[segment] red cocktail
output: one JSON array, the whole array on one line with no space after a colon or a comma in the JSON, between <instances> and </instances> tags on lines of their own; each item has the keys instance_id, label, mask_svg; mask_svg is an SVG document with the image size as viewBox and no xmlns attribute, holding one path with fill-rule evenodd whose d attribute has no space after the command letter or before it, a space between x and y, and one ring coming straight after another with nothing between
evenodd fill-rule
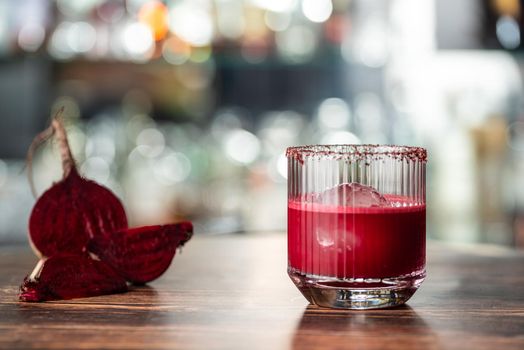
<instances>
[{"instance_id":1,"label":"red cocktail","mask_svg":"<svg viewBox=\"0 0 524 350\"><path fill-rule=\"evenodd\" d=\"M407 301L416 290L425 277L425 226L426 218L425 195L425 152L418 148L386 146L306 146L288 149L289 167L288 228L288 272L293 281L310 302L323 306L343 308L372 308L398 305Z\"/></svg>"},{"instance_id":2,"label":"red cocktail","mask_svg":"<svg viewBox=\"0 0 524 350\"><path fill-rule=\"evenodd\" d=\"M405 206L393 207L354 208L350 207L303 203L291 201L288 204L289 225L288 230L289 266L297 271L308 274L346 279L380 279L407 275L424 269L425 259L425 206L415 204L403 199L397 198Z\"/></svg>"}]
</instances>

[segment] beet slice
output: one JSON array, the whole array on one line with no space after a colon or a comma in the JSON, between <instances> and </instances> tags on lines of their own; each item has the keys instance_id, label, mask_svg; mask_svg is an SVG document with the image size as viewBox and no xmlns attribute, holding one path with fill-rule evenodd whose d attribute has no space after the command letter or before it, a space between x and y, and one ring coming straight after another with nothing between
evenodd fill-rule
<instances>
[{"instance_id":1,"label":"beet slice","mask_svg":"<svg viewBox=\"0 0 524 350\"><path fill-rule=\"evenodd\" d=\"M82 178L77 171L68 143L65 130L57 115L52 121L51 126L35 138L28 153L28 166L31 185L31 159L35 148L46 139L53 135L58 144L62 160L63 174L63 179L56 183L43 194L37 201L31 213L29 221L29 236L33 247L39 256L48 257L60 252L79 253L86 252L86 247L90 238L127 227L127 217L123 206L119 199L108 189L92 181Z\"/></svg>"},{"instance_id":2,"label":"beet slice","mask_svg":"<svg viewBox=\"0 0 524 350\"><path fill-rule=\"evenodd\" d=\"M86 255L81 255L65 253L61 253L46 259L41 259L31 274L25 278L20 290L19 298L21 301L32 302L78 298L125 292L127 291L127 285L125 280L110 266L105 262L92 259Z\"/></svg>"},{"instance_id":3,"label":"beet slice","mask_svg":"<svg viewBox=\"0 0 524 350\"><path fill-rule=\"evenodd\" d=\"M137 284L143 284L151 281L162 275L169 266L176 253L176 249L184 244L192 237L193 229L191 222L184 222L176 224L149 226L127 229L112 232L109 236L99 235L93 237L88 246L89 251L113 267L128 281Z\"/></svg>"}]
</instances>

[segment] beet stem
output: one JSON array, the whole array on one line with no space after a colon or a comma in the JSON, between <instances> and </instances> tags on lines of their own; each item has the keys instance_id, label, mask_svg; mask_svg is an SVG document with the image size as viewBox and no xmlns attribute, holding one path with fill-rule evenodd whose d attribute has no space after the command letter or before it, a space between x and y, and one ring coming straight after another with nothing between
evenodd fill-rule
<instances>
[{"instance_id":1,"label":"beet stem","mask_svg":"<svg viewBox=\"0 0 524 350\"><path fill-rule=\"evenodd\" d=\"M26 159L27 175L32 194L36 199L38 196L34 183L32 166L34 155L39 146L47 141L56 133L57 140L61 158L62 159L63 175L65 177L70 173L71 169L75 167L75 164L68 143L65 130L59 119L64 111L63 105L56 113L51 122L51 125L46 129L37 135L33 140L29 148Z\"/></svg>"},{"instance_id":2,"label":"beet stem","mask_svg":"<svg viewBox=\"0 0 524 350\"><path fill-rule=\"evenodd\" d=\"M53 136L54 130L52 126L49 127L37 135L33 140L28 150L26 158L27 174L32 194L36 199L38 196L34 184L32 166L34 154L38 147L43 143Z\"/></svg>"},{"instance_id":3,"label":"beet stem","mask_svg":"<svg viewBox=\"0 0 524 350\"><path fill-rule=\"evenodd\" d=\"M71 152L66 133L65 129L60 119L61 116L64 110L64 107L61 107L58 111L54 117L51 122L51 126L53 127L60 154L62 160L63 176L64 178L68 176L72 169L75 168L75 163Z\"/></svg>"}]
</instances>

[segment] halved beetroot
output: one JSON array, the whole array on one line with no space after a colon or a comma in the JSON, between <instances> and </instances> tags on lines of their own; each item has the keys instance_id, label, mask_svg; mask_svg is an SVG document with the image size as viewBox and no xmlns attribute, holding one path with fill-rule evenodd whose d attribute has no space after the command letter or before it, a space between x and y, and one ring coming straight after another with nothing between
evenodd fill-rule
<instances>
[{"instance_id":1,"label":"halved beetroot","mask_svg":"<svg viewBox=\"0 0 524 350\"><path fill-rule=\"evenodd\" d=\"M46 259L41 259L31 274L25 278L23 283L20 288L21 292L19 297L20 301L34 302L78 298L125 292L127 291L127 285L125 280L111 267L105 262L92 259L86 255L78 255L66 253L61 253Z\"/></svg>"},{"instance_id":2,"label":"halved beetroot","mask_svg":"<svg viewBox=\"0 0 524 350\"><path fill-rule=\"evenodd\" d=\"M25 278L21 288L20 301L39 301L65 299L123 292L127 290L126 280L139 284L146 283L160 276L169 266L178 248L188 241L192 236L193 228L190 222L168 225L151 226L127 229L127 218L121 202L111 191L95 182L83 178L79 175L69 147L65 130L58 118L63 111L63 107L52 121L51 126L36 137L28 152L28 172L32 188L31 172L32 156L37 146L52 136L57 141L62 159L63 178L49 189L37 200L29 219L29 235L33 247L39 255L48 258L41 259L31 275ZM94 254L100 259L95 261Z\"/></svg>"},{"instance_id":3,"label":"halved beetroot","mask_svg":"<svg viewBox=\"0 0 524 350\"><path fill-rule=\"evenodd\" d=\"M90 238L127 227L127 217L123 206L119 199L108 189L92 181L82 178L77 171L74 160L71 154L64 127L58 119L58 114L52 121L51 126L35 138L28 153L28 166L31 185L31 160L34 150L41 143L53 135L58 144L62 160L63 174L63 179L52 186L38 199L32 211L29 221L29 236L33 247L39 256L48 257L60 252L83 253Z\"/></svg>"},{"instance_id":4,"label":"halved beetroot","mask_svg":"<svg viewBox=\"0 0 524 350\"><path fill-rule=\"evenodd\" d=\"M88 246L89 251L116 269L118 273L128 281L137 284L147 283L159 277L169 266L176 252L177 248L183 245L192 237L193 229L191 222L183 222L177 224L149 226L119 230L111 233L110 238L103 235L97 235L92 238Z\"/></svg>"}]
</instances>

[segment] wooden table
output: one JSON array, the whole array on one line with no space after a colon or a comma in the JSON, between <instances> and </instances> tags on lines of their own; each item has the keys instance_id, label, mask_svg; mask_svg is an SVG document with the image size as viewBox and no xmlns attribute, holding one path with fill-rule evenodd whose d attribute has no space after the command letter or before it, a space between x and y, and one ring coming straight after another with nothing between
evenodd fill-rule
<instances>
[{"instance_id":1,"label":"wooden table","mask_svg":"<svg viewBox=\"0 0 524 350\"><path fill-rule=\"evenodd\" d=\"M196 236L175 259L169 271L161 278L148 286L137 288L127 294L36 304L17 302L17 289L25 274L31 270L36 260L27 248L0 249L0 347L4 349L32 348L77 349L307 349L520 349L524 349L524 255L513 251L479 246L475 248L455 248L433 242L428 249L428 278L407 305L394 309L367 311L346 311L322 309L308 305L286 275L285 234L269 233L252 235Z\"/></svg>"}]
</instances>

